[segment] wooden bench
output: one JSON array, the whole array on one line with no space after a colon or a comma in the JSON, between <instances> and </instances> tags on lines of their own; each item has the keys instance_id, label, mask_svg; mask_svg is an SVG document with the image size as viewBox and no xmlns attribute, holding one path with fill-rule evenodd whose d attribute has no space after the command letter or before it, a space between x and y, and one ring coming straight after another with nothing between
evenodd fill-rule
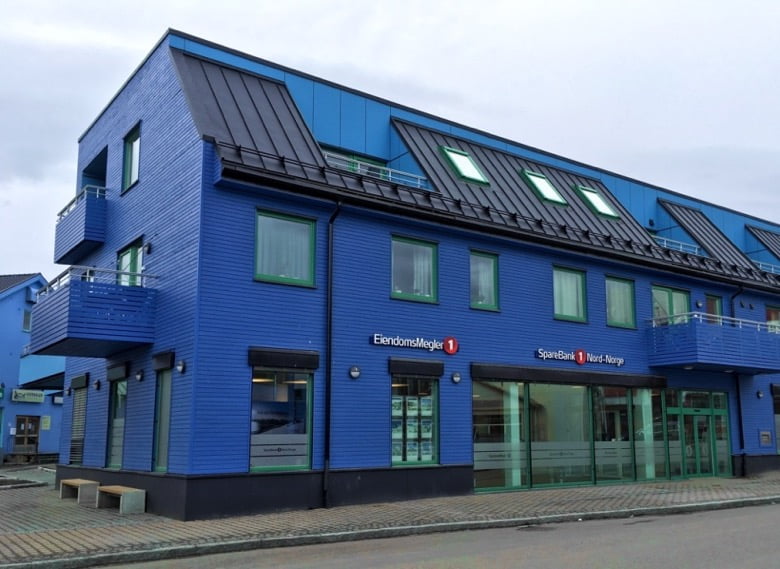
<instances>
[{"instance_id":1,"label":"wooden bench","mask_svg":"<svg viewBox=\"0 0 780 569\"><path fill-rule=\"evenodd\" d=\"M141 489L118 485L109 485L105 486L99 486L97 489L96 508L101 508L112 507L118 505L120 514L132 514L145 512L145 505L146 491Z\"/></svg>"},{"instance_id":2,"label":"wooden bench","mask_svg":"<svg viewBox=\"0 0 780 569\"><path fill-rule=\"evenodd\" d=\"M99 486L99 482L92 480L76 478L74 479L64 479L60 481L60 491L59 495L61 499L66 498L76 498L79 505L95 507L97 496L97 490Z\"/></svg>"}]
</instances>

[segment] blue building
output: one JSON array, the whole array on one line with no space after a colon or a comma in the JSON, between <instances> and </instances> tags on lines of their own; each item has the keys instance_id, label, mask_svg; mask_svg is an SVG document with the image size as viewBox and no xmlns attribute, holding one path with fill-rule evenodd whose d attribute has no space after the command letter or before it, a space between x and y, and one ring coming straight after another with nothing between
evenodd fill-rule
<instances>
[{"instance_id":1,"label":"blue building","mask_svg":"<svg viewBox=\"0 0 780 569\"><path fill-rule=\"evenodd\" d=\"M16 274L12 275L0 275L0 380L0 463L56 462L59 453L65 359L61 356L41 356L31 354L29 349L32 311L36 298L36 293L48 284L41 274Z\"/></svg>"},{"instance_id":2,"label":"blue building","mask_svg":"<svg viewBox=\"0 0 780 569\"><path fill-rule=\"evenodd\" d=\"M747 475L778 468L780 390L780 225L482 132L175 31L168 31L79 140L78 191L56 222L55 261L70 267L43 292L33 310L32 352L67 357L59 478L82 477L146 489L148 510L183 520L258 511L560 485L622 483L679 477Z\"/></svg>"}]
</instances>

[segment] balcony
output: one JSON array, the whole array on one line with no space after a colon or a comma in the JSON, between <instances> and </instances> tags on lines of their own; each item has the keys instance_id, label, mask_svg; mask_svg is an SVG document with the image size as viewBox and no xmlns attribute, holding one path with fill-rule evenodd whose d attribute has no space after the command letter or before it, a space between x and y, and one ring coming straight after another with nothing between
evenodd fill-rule
<instances>
[{"instance_id":1,"label":"balcony","mask_svg":"<svg viewBox=\"0 0 780 569\"><path fill-rule=\"evenodd\" d=\"M30 350L32 354L106 358L118 352L154 342L157 290L148 286L156 278L140 273L131 273L87 267L71 267L38 293L38 300L32 311L33 324L31 333Z\"/></svg>"},{"instance_id":2,"label":"balcony","mask_svg":"<svg viewBox=\"0 0 780 569\"><path fill-rule=\"evenodd\" d=\"M430 189L430 185L425 177L414 174L359 160L353 157L325 151L324 156L328 165L334 168L351 172L361 175L375 178L420 189Z\"/></svg>"},{"instance_id":3,"label":"balcony","mask_svg":"<svg viewBox=\"0 0 780 569\"><path fill-rule=\"evenodd\" d=\"M688 370L709 370L747 374L775 373L780 371L780 324L750 321L694 312L651 320L648 329L648 358L650 366L677 368Z\"/></svg>"},{"instance_id":4,"label":"balcony","mask_svg":"<svg viewBox=\"0 0 780 569\"><path fill-rule=\"evenodd\" d=\"M98 186L85 186L78 194L58 215L55 236L55 245L54 262L61 264L72 264L77 262L104 243L107 213L106 189Z\"/></svg>"}]
</instances>

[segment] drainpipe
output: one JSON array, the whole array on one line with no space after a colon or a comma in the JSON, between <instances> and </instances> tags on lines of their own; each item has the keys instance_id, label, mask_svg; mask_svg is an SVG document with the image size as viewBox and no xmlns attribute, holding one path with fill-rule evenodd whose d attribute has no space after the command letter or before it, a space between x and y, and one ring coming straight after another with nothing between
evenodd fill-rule
<instances>
[{"instance_id":1,"label":"drainpipe","mask_svg":"<svg viewBox=\"0 0 780 569\"><path fill-rule=\"evenodd\" d=\"M743 413L741 392L738 372L733 372L732 374L736 391L737 412L738 416L738 431L740 451L739 461L740 475L745 477L745 440L743 420ZM730 313L731 318L736 318L736 308L735 301L736 297L744 293L744 287L740 284L737 291L730 296Z\"/></svg>"},{"instance_id":2,"label":"drainpipe","mask_svg":"<svg viewBox=\"0 0 780 569\"><path fill-rule=\"evenodd\" d=\"M334 237L334 223L341 211L341 200L336 206L328 221L327 270L326 330L326 361L324 395L325 405L324 428L324 462L322 496L322 502L325 508L330 507L329 483L330 463L331 437L332 382L333 322L333 289L334 271L333 267Z\"/></svg>"}]
</instances>

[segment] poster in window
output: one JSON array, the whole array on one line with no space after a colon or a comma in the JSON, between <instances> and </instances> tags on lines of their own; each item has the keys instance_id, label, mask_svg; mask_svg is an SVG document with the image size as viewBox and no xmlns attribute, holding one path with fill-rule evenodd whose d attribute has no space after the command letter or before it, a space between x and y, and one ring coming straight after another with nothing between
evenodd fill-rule
<instances>
[{"instance_id":1,"label":"poster in window","mask_svg":"<svg viewBox=\"0 0 780 569\"><path fill-rule=\"evenodd\" d=\"M407 418L406 427L406 434L407 438L414 439L418 438L419 427L418 420L415 416L411 418Z\"/></svg>"},{"instance_id":2,"label":"poster in window","mask_svg":"<svg viewBox=\"0 0 780 569\"><path fill-rule=\"evenodd\" d=\"M399 462L403 461L403 442L399 441L394 441L392 444L392 462Z\"/></svg>"},{"instance_id":3,"label":"poster in window","mask_svg":"<svg viewBox=\"0 0 780 569\"><path fill-rule=\"evenodd\" d=\"M419 412L419 401L418 397L414 396L406 396L406 411L408 417L414 417L418 416Z\"/></svg>"},{"instance_id":4,"label":"poster in window","mask_svg":"<svg viewBox=\"0 0 780 569\"><path fill-rule=\"evenodd\" d=\"M392 420L392 439L403 439L403 420L399 418Z\"/></svg>"},{"instance_id":5,"label":"poster in window","mask_svg":"<svg viewBox=\"0 0 780 569\"><path fill-rule=\"evenodd\" d=\"M399 417L403 415L403 396L392 396L392 403L391 407L392 411L392 417Z\"/></svg>"},{"instance_id":6,"label":"poster in window","mask_svg":"<svg viewBox=\"0 0 780 569\"><path fill-rule=\"evenodd\" d=\"M420 444L420 450L421 460L428 461L433 461L433 445L432 441L422 441Z\"/></svg>"},{"instance_id":7,"label":"poster in window","mask_svg":"<svg viewBox=\"0 0 780 569\"><path fill-rule=\"evenodd\" d=\"M424 418L420 420L420 434L421 438L426 439L431 439L433 432L433 420L430 418Z\"/></svg>"},{"instance_id":8,"label":"poster in window","mask_svg":"<svg viewBox=\"0 0 780 569\"><path fill-rule=\"evenodd\" d=\"M419 459L419 445L417 441L413 441L409 440L406 444L406 454L407 462L418 461Z\"/></svg>"},{"instance_id":9,"label":"poster in window","mask_svg":"<svg viewBox=\"0 0 780 569\"><path fill-rule=\"evenodd\" d=\"M432 416L433 412L433 398L429 396L424 397L420 397L420 414L423 416Z\"/></svg>"}]
</instances>

